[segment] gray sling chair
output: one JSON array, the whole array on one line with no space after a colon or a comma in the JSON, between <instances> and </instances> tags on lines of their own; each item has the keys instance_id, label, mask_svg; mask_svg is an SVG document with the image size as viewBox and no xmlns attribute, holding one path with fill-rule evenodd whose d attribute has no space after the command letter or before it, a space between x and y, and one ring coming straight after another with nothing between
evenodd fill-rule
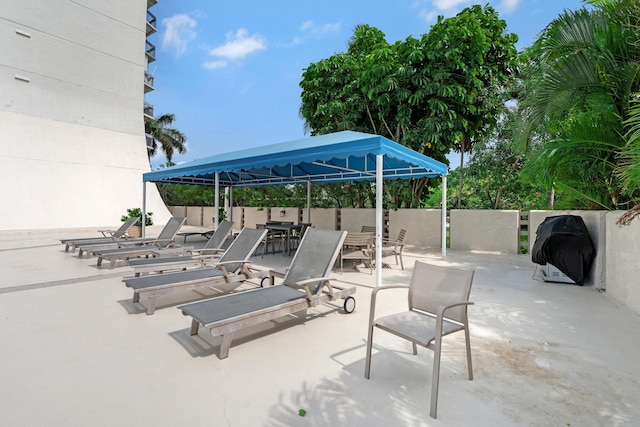
<instances>
[{"instance_id":1,"label":"gray sling chair","mask_svg":"<svg viewBox=\"0 0 640 427\"><path fill-rule=\"evenodd\" d=\"M468 374L469 380L473 379L467 311L467 307L473 303L468 301L474 274L473 270L438 266L416 261L409 286L403 285L389 285L376 288L372 293L366 354L365 377L370 378L371 359L373 332L376 327L412 342L414 355L417 354L417 344L430 349L434 352L430 411L430 416L436 419L442 339L445 335L464 330L465 335ZM375 311L377 298L379 292L394 288L404 288L408 290L408 311L388 315L375 319Z\"/></svg>"},{"instance_id":2,"label":"gray sling chair","mask_svg":"<svg viewBox=\"0 0 640 427\"><path fill-rule=\"evenodd\" d=\"M96 244L128 239L127 232L141 217L130 217L123 223L121 227L116 230L97 230L104 235L102 237L80 238L60 239L61 243L65 244L65 252L67 252L71 247L73 252L80 244Z\"/></svg>"},{"instance_id":3,"label":"gray sling chair","mask_svg":"<svg viewBox=\"0 0 640 427\"><path fill-rule=\"evenodd\" d=\"M226 288L233 289L249 279L268 276L268 272L251 270L249 258L263 238L267 230L260 230L244 228L234 240L214 266L171 273L148 275L140 277L123 278L123 282L134 291L133 302L138 304L141 296L147 297L146 311L149 316L154 313L157 297L178 293L182 293L207 287Z\"/></svg>"},{"instance_id":4,"label":"gray sling chair","mask_svg":"<svg viewBox=\"0 0 640 427\"><path fill-rule=\"evenodd\" d=\"M296 313L323 303L340 299L344 299L344 309L348 314L355 309L355 299L349 295L355 294L356 288L341 288L331 285L329 275L332 270L347 232L309 228L306 232L284 276L283 284L240 292L184 305L178 307L185 315L192 316L191 335L197 335L200 324L208 329L213 336L223 336L218 358L223 359L227 357L235 331L266 322L292 313Z\"/></svg>"},{"instance_id":5,"label":"gray sling chair","mask_svg":"<svg viewBox=\"0 0 640 427\"><path fill-rule=\"evenodd\" d=\"M157 238L149 241L139 242L120 242L117 248L109 249L97 249L90 251L97 256L97 266L100 267L104 259L110 262L109 268L113 269L118 260L127 260L130 258L153 255L154 256L160 256L160 250L176 246L175 241L176 234L182 225L186 222L186 218L172 218L164 229Z\"/></svg>"},{"instance_id":6,"label":"gray sling chair","mask_svg":"<svg viewBox=\"0 0 640 427\"><path fill-rule=\"evenodd\" d=\"M190 251L185 251L181 256L174 256L154 258L147 258L133 259L129 260L129 264L133 269L136 277L154 272L160 273L173 270L177 270L200 267L205 267L207 263L218 259L224 251L222 246L231 232L235 222L227 221L222 221L208 241L206 245L201 249L194 249Z\"/></svg>"},{"instance_id":7,"label":"gray sling chair","mask_svg":"<svg viewBox=\"0 0 640 427\"><path fill-rule=\"evenodd\" d=\"M78 256L81 257L86 254L90 256L95 255L95 251L111 249L128 246L128 247L147 244L169 243L173 243L177 232L186 220L186 218L176 217L171 217L157 237L153 238L149 237L129 239L123 239L111 242L93 243L88 244L86 243L78 245Z\"/></svg>"}]
</instances>

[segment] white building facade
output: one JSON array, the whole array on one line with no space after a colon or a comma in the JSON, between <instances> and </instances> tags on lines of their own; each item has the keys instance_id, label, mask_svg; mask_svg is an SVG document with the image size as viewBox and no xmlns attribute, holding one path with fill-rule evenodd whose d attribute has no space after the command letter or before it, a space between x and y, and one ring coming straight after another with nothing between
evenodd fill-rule
<instances>
[{"instance_id":1,"label":"white building facade","mask_svg":"<svg viewBox=\"0 0 640 427\"><path fill-rule=\"evenodd\" d=\"M44 1L0 0L0 143L0 230L67 228L117 225L127 208L142 207L142 174L150 170L144 130L144 93L152 89L147 71L149 44L146 40L150 29L148 9L156 0L50 0ZM153 185L147 185L147 211L153 212L156 223L165 223L169 213Z\"/></svg>"}]
</instances>

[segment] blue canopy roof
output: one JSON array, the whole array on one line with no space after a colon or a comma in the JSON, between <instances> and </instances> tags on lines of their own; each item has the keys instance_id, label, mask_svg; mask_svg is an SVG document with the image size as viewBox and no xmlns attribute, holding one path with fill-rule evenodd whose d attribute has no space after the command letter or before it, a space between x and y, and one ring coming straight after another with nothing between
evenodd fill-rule
<instances>
[{"instance_id":1,"label":"blue canopy roof","mask_svg":"<svg viewBox=\"0 0 640 427\"><path fill-rule=\"evenodd\" d=\"M143 174L143 182L154 182L208 185L214 185L216 172L220 174L220 185L238 187L264 185L279 185L312 182L320 183L349 181L374 180L376 173L376 155L384 154L383 179L399 179L442 176L447 174L447 165L423 155L409 148L378 135L349 131L334 133L306 138L216 155L176 166Z\"/></svg>"}]
</instances>

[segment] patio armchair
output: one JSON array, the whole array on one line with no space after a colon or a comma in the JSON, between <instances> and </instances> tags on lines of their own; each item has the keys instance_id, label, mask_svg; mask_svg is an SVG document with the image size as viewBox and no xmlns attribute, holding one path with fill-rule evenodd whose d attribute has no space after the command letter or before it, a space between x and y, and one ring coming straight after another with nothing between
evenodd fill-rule
<instances>
[{"instance_id":1,"label":"patio armchair","mask_svg":"<svg viewBox=\"0 0 640 427\"><path fill-rule=\"evenodd\" d=\"M404 270L402 255L402 251L404 246L404 240L406 233L406 229L401 229L396 239L395 240L387 239L382 238L382 256L395 256L396 265L398 265L398 260L400 261L400 265L402 270Z\"/></svg>"},{"instance_id":2,"label":"patio armchair","mask_svg":"<svg viewBox=\"0 0 640 427\"><path fill-rule=\"evenodd\" d=\"M374 329L378 328L412 342L413 354L417 354L417 345L428 348L434 352L430 409L430 416L436 419L442 340L444 336L460 331L464 331L465 337L468 374L469 381L473 379L467 308L473 303L468 301L474 274L473 270L445 267L416 261L409 286L401 285L390 285L378 287L372 292L365 363L365 378L370 379L372 345ZM375 310L379 292L394 288L405 288L408 292L408 311L388 315L375 319Z\"/></svg>"},{"instance_id":3,"label":"patio armchair","mask_svg":"<svg viewBox=\"0 0 640 427\"><path fill-rule=\"evenodd\" d=\"M373 234L367 232L363 233L353 232L348 232L340 252L340 271L343 272L344 261L347 260L356 262L361 261L370 268L370 274L372 274L373 266Z\"/></svg>"}]
</instances>

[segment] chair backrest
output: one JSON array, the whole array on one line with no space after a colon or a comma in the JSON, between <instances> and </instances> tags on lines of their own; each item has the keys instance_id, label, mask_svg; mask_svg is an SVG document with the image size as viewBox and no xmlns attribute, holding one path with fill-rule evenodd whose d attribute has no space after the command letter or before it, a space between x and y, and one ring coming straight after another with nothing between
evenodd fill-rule
<instances>
[{"instance_id":1,"label":"chair backrest","mask_svg":"<svg viewBox=\"0 0 640 427\"><path fill-rule=\"evenodd\" d=\"M344 241L344 246L352 246L371 247L373 243L373 234L369 232L365 232L361 233L357 232L348 232L346 237Z\"/></svg>"},{"instance_id":2,"label":"chair backrest","mask_svg":"<svg viewBox=\"0 0 640 427\"><path fill-rule=\"evenodd\" d=\"M375 226L371 226L363 225L361 228L361 232L366 233L374 233L374 235L376 231L376 227Z\"/></svg>"},{"instance_id":3,"label":"chair backrest","mask_svg":"<svg viewBox=\"0 0 640 427\"><path fill-rule=\"evenodd\" d=\"M299 232L298 230L297 234L301 239L303 235L304 236L305 233L308 228L311 228L312 224L310 223L298 223L298 224L300 227Z\"/></svg>"},{"instance_id":4,"label":"chair backrest","mask_svg":"<svg viewBox=\"0 0 640 427\"><path fill-rule=\"evenodd\" d=\"M140 218L140 216L135 216L137 217L130 217L113 233L113 237L118 238L123 237L128 231Z\"/></svg>"},{"instance_id":5,"label":"chair backrest","mask_svg":"<svg viewBox=\"0 0 640 427\"><path fill-rule=\"evenodd\" d=\"M259 244L263 239L268 230L262 229L243 228L224 253L219 260L219 262L236 261L246 261L256 249ZM227 271L235 273L240 269L242 262L225 265Z\"/></svg>"},{"instance_id":6,"label":"chair backrest","mask_svg":"<svg viewBox=\"0 0 640 427\"><path fill-rule=\"evenodd\" d=\"M218 226L209 240L204 247L202 251L203 254L207 254L208 250L211 252L216 252L211 250L220 249L233 227L234 223L235 222L223 220Z\"/></svg>"},{"instance_id":7,"label":"chair backrest","mask_svg":"<svg viewBox=\"0 0 640 427\"><path fill-rule=\"evenodd\" d=\"M409 301L410 308L436 314L439 306L460 302L468 301L474 274L473 270L439 266L422 262L416 260L410 284ZM446 318L462 323L466 323L466 305L449 309L445 313Z\"/></svg>"},{"instance_id":8,"label":"chair backrest","mask_svg":"<svg viewBox=\"0 0 640 427\"><path fill-rule=\"evenodd\" d=\"M172 217L165 226L158 236L157 235L156 241L170 241L174 240L177 233L187 219L183 217Z\"/></svg>"},{"instance_id":9,"label":"chair backrest","mask_svg":"<svg viewBox=\"0 0 640 427\"><path fill-rule=\"evenodd\" d=\"M401 229L396 240L396 242L401 243L403 243L406 235L406 231L405 229Z\"/></svg>"},{"instance_id":10,"label":"chair backrest","mask_svg":"<svg viewBox=\"0 0 640 427\"><path fill-rule=\"evenodd\" d=\"M297 287L294 283L304 280L319 277L327 277L331 271L334 265L339 252L347 233L346 231L325 230L314 228L308 228L303 237L283 280L283 284L292 287ZM322 281L308 286L313 294L319 293L323 285Z\"/></svg>"}]
</instances>

